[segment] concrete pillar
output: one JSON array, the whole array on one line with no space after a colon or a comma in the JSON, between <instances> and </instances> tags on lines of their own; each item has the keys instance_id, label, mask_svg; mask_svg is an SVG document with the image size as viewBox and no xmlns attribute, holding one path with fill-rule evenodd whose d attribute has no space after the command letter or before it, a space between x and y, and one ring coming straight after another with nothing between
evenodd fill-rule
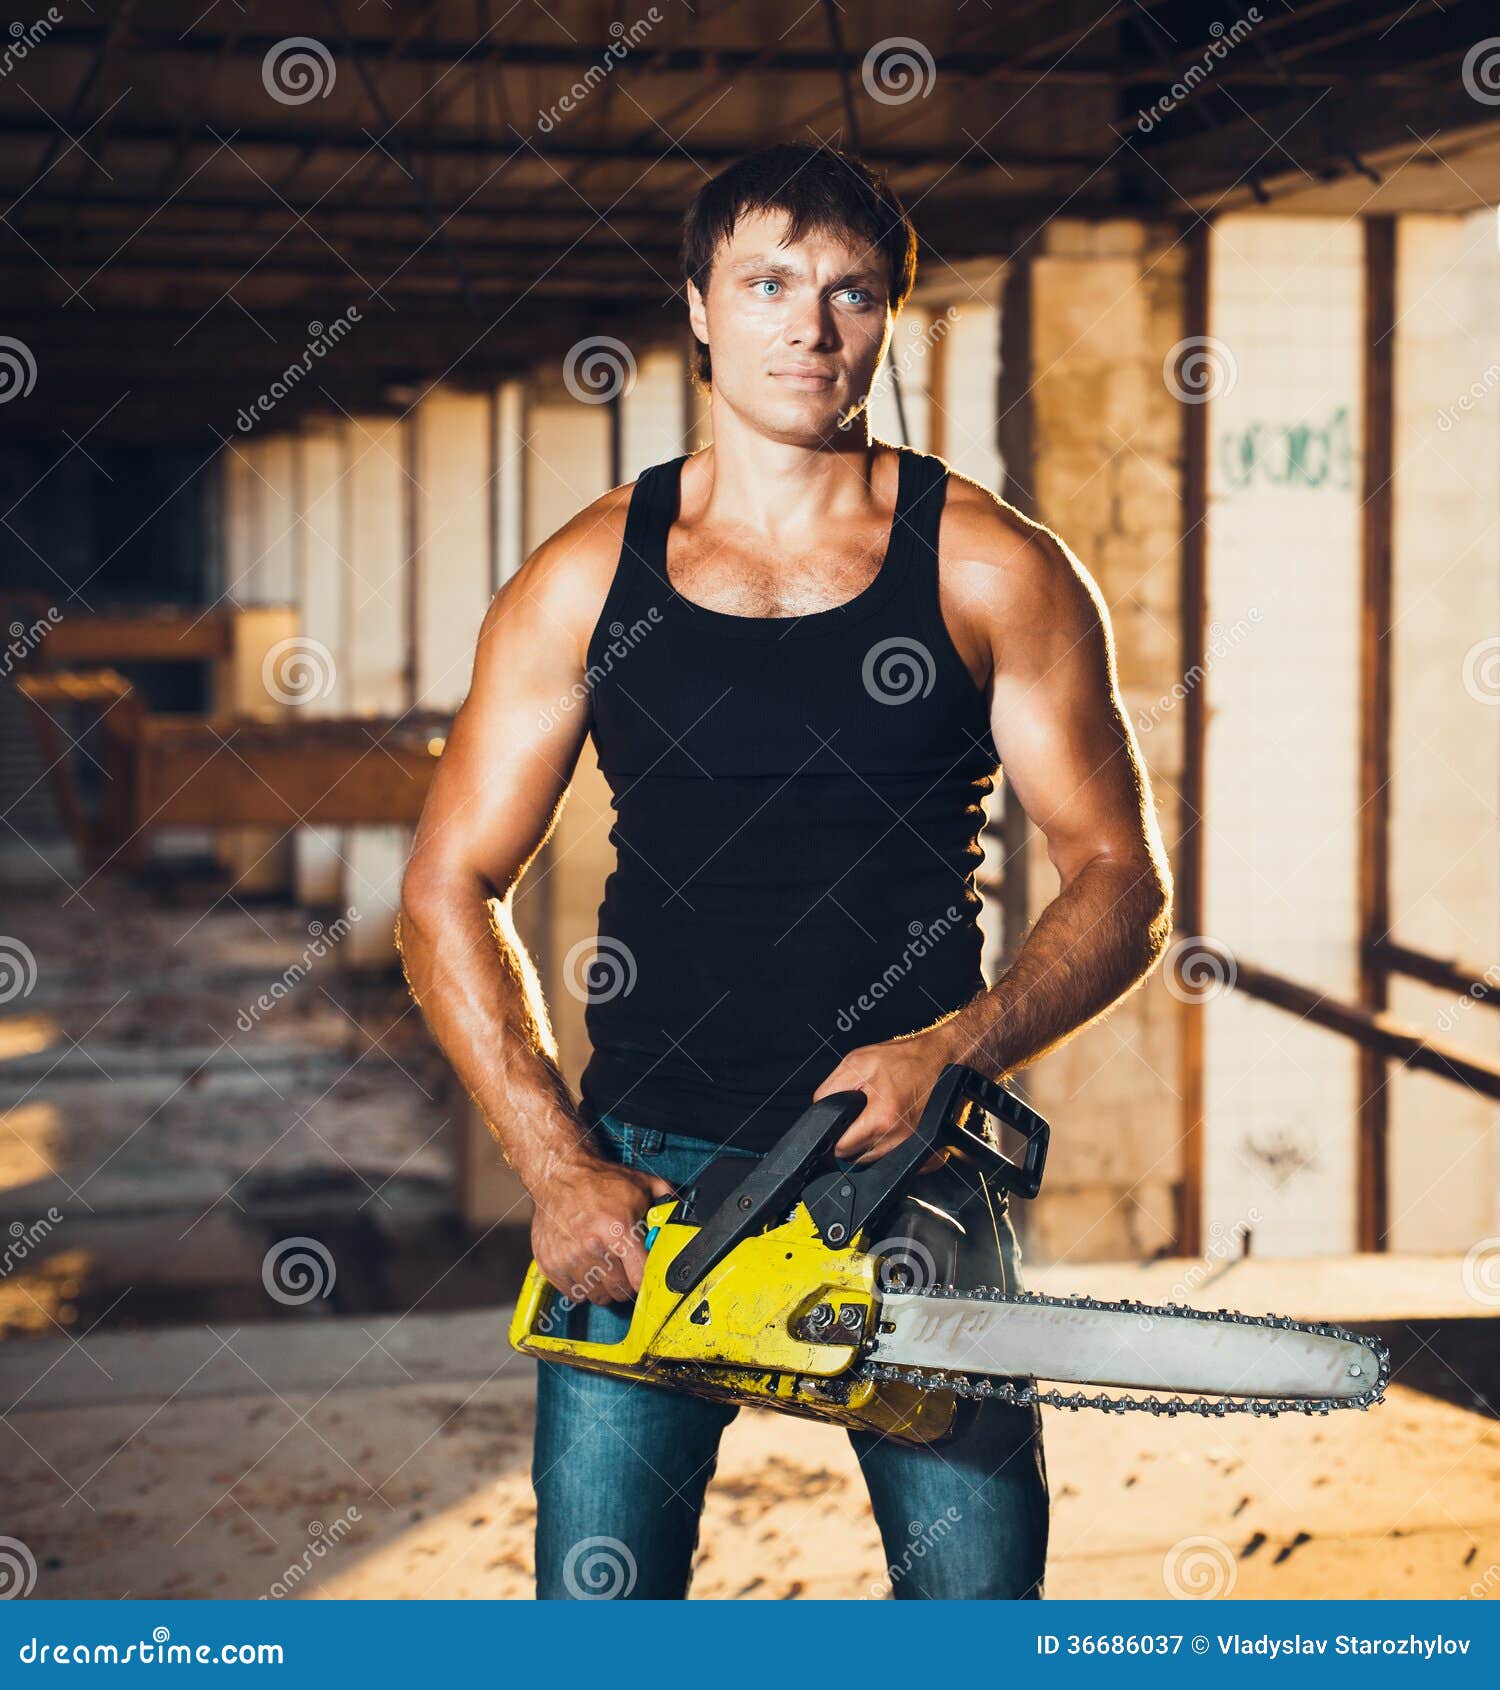
<instances>
[{"instance_id":1,"label":"concrete pillar","mask_svg":"<svg viewBox=\"0 0 1500 1690\"><path fill-rule=\"evenodd\" d=\"M676 457L687 449L688 415L687 366L680 348L672 347L653 350L639 357L635 385L620 401L620 481L633 481L646 467Z\"/></svg>"},{"instance_id":2,"label":"concrete pillar","mask_svg":"<svg viewBox=\"0 0 1500 1690\"><path fill-rule=\"evenodd\" d=\"M1182 252L1173 233L1135 222L1088 225L1061 220L1052 224L1030 275L1032 447L1036 516L1056 529L1095 579L1112 616L1123 700L1151 775L1169 849L1181 763L1181 712L1166 704L1181 676L1177 629L1181 416L1161 374L1167 353L1182 334ZM1056 1125L1047 1189L1028 1210L1032 1257L1079 1259L1147 1256L1167 1246L1173 1238L1181 1168L1179 1107L1175 1084L1180 1010L1159 973L1098 1023L1025 1073L1033 1101ZM966 321L947 337L949 455L977 466L996 462L994 436L969 428L954 440L953 423L963 417L959 396L991 387L997 343L985 368ZM1060 886L1039 830L1032 830L1025 873L1033 921Z\"/></svg>"},{"instance_id":3,"label":"concrete pillar","mask_svg":"<svg viewBox=\"0 0 1500 1690\"><path fill-rule=\"evenodd\" d=\"M319 674L327 677L327 687L298 707L306 714L336 716L347 711L349 655L346 638L347 566L345 556L345 476L348 466L347 432L342 422L321 421L306 423L299 438L300 544L299 599L302 633ZM306 825L298 829L294 841L296 897L301 904L316 907L337 905L343 890L344 829Z\"/></svg>"},{"instance_id":4,"label":"concrete pillar","mask_svg":"<svg viewBox=\"0 0 1500 1690\"><path fill-rule=\"evenodd\" d=\"M347 608L348 700L355 714L397 716L406 706L408 686L409 497L406 420L366 415L348 423L349 468L345 480L344 520L347 537ZM409 830L388 825L348 829L343 901L361 913L340 951L349 966L384 967L395 962L394 933L401 875L409 849Z\"/></svg>"},{"instance_id":5,"label":"concrete pillar","mask_svg":"<svg viewBox=\"0 0 1500 1690\"><path fill-rule=\"evenodd\" d=\"M1209 703L1205 797L1205 919L1212 936L1246 958L1346 1000L1357 990L1357 833L1364 269L1362 231L1357 220L1242 214L1218 220L1211 232L1207 536ZM1352 1044L1236 992L1206 1004L1204 1222L1230 1231L1254 1220L1256 1254L1297 1256L1347 1251L1355 1245L1357 1054ZM1154 479L1140 477L1136 496L1152 505L1161 501Z\"/></svg>"},{"instance_id":6,"label":"concrete pillar","mask_svg":"<svg viewBox=\"0 0 1500 1690\"><path fill-rule=\"evenodd\" d=\"M415 432L415 506L417 551L412 564L416 572L416 703L421 709L454 710L468 692L477 633L490 599L494 568L492 556L492 485L495 436L489 395L438 388L423 398L410 420Z\"/></svg>"},{"instance_id":7,"label":"concrete pillar","mask_svg":"<svg viewBox=\"0 0 1500 1690\"><path fill-rule=\"evenodd\" d=\"M243 604L255 602L253 579L261 548L261 482L247 449L248 443L232 438L220 459L223 494L223 591L230 603Z\"/></svg>"},{"instance_id":8,"label":"concrete pillar","mask_svg":"<svg viewBox=\"0 0 1500 1690\"><path fill-rule=\"evenodd\" d=\"M493 397L493 417L495 432L494 524L496 536L494 590L514 576L524 561L524 476L526 413L526 390L524 382L513 379L500 384Z\"/></svg>"},{"instance_id":9,"label":"concrete pillar","mask_svg":"<svg viewBox=\"0 0 1500 1690\"><path fill-rule=\"evenodd\" d=\"M1500 278L1495 213L1487 208L1465 216L1409 216L1398 221L1392 641L1391 923L1396 940L1440 957L1459 957L1485 969L1500 952L1500 852L1496 843L1497 774L1500 754L1500 327L1494 310ZM1393 1064L1389 1086L1391 1249L1420 1252L1461 1252L1500 1231L1500 1137L1495 1104L1459 1086ZM1500 1017L1466 997L1396 975L1390 985L1390 1013L1464 1049L1500 1056Z\"/></svg>"},{"instance_id":10,"label":"concrete pillar","mask_svg":"<svg viewBox=\"0 0 1500 1690\"><path fill-rule=\"evenodd\" d=\"M299 550L297 437L290 434L277 434L252 443L252 460L261 478L262 543L255 578L256 602L268 605L288 605L295 602Z\"/></svg>"}]
</instances>

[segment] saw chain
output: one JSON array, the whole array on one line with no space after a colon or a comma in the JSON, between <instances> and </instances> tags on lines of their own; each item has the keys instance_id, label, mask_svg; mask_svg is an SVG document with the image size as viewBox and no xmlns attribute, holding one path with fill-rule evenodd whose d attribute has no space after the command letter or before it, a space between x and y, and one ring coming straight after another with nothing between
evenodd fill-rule
<instances>
[{"instance_id":1,"label":"saw chain","mask_svg":"<svg viewBox=\"0 0 1500 1690\"><path fill-rule=\"evenodd\" d=\"M1390 1373L1389 1352L1377 1341L1332 1324L1302 1322L1275 1315L1255 1316L1225 1310L1207 1311L1183 1305L1152 1305L1128 1299L1111 1301L1082 1296L1063 1297L1023 1291L1008 1293L993 1287L962 1288L948 1285L917 1288L921 1297L1100 1311L1278 1329L1291 1329L1350 1341L1366 1349L1379 1364L1376 1382L1361 1395L1342 1398L1132 1396L1063 1391L1015 1381L942 1370L931 1371L867 1360L850 1370L850 1377L950 1391L957 1396L993 1400L1020 1407L1038 1404L1073 1410L1092 1408L1108 1413L1144 1412L1157 1416L1187 1414L1214 1417L1245 1413L1273 1418L1282 1413L1327 1414L1332 1410L1363 1409L1383 1400Z\"/></svg>"}]
</instances>

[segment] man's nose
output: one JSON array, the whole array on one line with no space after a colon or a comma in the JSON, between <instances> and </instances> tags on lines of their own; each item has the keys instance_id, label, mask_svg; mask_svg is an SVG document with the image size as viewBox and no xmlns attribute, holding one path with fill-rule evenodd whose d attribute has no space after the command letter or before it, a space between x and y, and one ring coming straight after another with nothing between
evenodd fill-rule
<instances>
[{"instance_id":1,"label":"man's nose","mask_svg":"<svg viewBox=\"0 0 1500 1690\"><path fill-rule=\"evenodd\" d=\"M786 328L786 337L789 343L798 346L829 346L833 344L832 314L826 301L819 299L808 304L793 315Z\"/></svg>"}]
</instances>

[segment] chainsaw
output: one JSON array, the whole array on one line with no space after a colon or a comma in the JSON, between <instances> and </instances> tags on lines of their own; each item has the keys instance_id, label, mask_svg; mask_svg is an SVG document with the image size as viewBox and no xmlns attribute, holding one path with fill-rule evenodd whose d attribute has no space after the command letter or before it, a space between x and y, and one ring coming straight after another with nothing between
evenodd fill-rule
<instances>
[{"instance_id":1,"label":"chainsaw","mask_svg":"<svg viewBox=\"0 0 1500 1690\"><path fill-rule=\"evenodd\" d=\"M735 1403L759 1405L927 1445L950 1434L962 1399L1160 1414L1321 1413L1380 1402L1389 1376L1388 1352L1377 1340L1328 1325L1190 1307L1028 1293L1014 1285L999 1240L1009 1195L1030 1199L1040 1191L1049 1138L1048 1122L1014 1093L963 1064L945 1067L910 1138L867 1166L841 1165L831 1148L866 1104L864 1092L844 1091L814 1102L763 1158L717 1158L689 1187L647 1210L643 1277L624 1336L611 1343L568 1335L569 1302L531 1264L510 1327L511 1344L534 1357Z\"/></svg>"}]
</instances>

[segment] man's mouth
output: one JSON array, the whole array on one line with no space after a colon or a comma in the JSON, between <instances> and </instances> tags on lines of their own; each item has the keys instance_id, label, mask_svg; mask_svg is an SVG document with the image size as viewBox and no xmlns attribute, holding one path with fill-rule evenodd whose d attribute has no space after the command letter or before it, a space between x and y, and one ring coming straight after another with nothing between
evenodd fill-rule
<instances>
[{"instance_id":1,"label":"man's mouth","mask_svg":"<svg viewBox=\"0 0 1500 1690\"><path fill-rule=\"evenodd\" d=\"M837 379L836 372L824 369L789 367L771 371L772 378L793 386L812 391L824 389L833 386Z\"/></svg>"}]
</instances>

